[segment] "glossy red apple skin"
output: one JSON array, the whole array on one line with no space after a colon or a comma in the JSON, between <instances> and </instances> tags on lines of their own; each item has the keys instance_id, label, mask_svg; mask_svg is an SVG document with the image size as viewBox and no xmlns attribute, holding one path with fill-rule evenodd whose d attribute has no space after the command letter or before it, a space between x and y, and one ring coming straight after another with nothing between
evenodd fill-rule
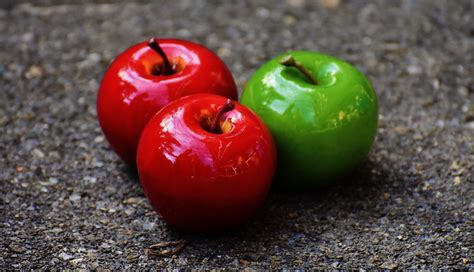
<instances>
[{"instance_id":1,"label":"glossy red apple skin","mask_svg":"<svg viewBox=\"0 0 474 272\"><path fill-rule=\"evenodd\" d=\"M170 75L154 75L152 71L154 66L164 63L159 54L151 49L145 41L128 49L118 56L105 73L99 90L97 102L97 111L99 122L104 134L114 151L126 162L131 166L135 166L137 145L142 131L149 120L156 112L173 100L188 95L199 93L213 93L234 99L238 96L236 84L230 72L223 61L216 55L208 49L198 44L187 41L172 39L156 39L172 64L177 63L177 73Z\"/></svg>"},{"instance_id":2,"label":"glossy red apple skin","mask_svg":"<svg viewBox=\"0 0 474 272\"><path fill-rule=\"evenodd\" d=\"M216 134L207 131L200 125L200 118L205 115L214 116L219 108L226 103L226 98L220 96L205 94L199 94L182 98L171 103L156 114L147 125L141 137L138 149L137 162L139 176L146 195L152 205L168 224L182 230L196 232L220 231L241 224L251 217L263 202L271 185L276 165L276 153L274 141L269 131L262 121L249 109L236 102L234 109L224 114L220 121L226 120L232 122L232 130L226 133Z\"/></svg>"}]
</instances>

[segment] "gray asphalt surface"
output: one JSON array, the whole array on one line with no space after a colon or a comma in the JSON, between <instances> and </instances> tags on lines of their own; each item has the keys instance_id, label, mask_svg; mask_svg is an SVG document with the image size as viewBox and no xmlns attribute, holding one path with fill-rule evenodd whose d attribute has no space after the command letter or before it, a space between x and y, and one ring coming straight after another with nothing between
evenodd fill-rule
<instances>
[{"instance_id":1,"label":"gray asphalt surface","mask_svg":"<svg viewBox=\"0 0 474 272\"><path fill-rule=\"evenodd\" d=\"M334 1L289 0L285 1L185 1L96 3L92 1L38 1L6 1L0 6L0 268L185 268L378 268L391 269L414 268L453 268L474 269L473 211L474 119L474 1L344 1L339 5L331 5ZM241 89L254 70L273 56L291 49L316 50L343 58L357 66L370 78L378 94L380 106L380 127L375 145L366 164L342 185L312 193L290 193L273 190L265 204L254 219L237 230L218 235L192 235L171 230L153 211L145 199L134 171L126 167L111 150L102 135L96 119L96 96L101 77L111 60L122 50L151 36L184 38L201 43L216 51L229 66ZM145 251L152 243L181 240L188 240L187 246L173 257L148 256Z\"/></svg>"}]
</instances>

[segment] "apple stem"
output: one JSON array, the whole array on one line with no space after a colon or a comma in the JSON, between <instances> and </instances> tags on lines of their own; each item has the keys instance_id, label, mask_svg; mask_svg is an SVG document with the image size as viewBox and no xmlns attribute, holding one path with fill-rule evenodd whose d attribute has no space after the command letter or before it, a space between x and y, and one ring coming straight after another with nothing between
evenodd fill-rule
<instances>
[{"instance_id":1,"label":"apple stem","mask_svg":"<svg viewBox=\"0 0 474 272\"><path fill-rule=\"evenodd\" d=\"M163 60L164 64L163 67L163 71L159 74L165 75L169 75L173 73L173 69L165 53L164 52L156 39L152 37L153 38L150 38L147 44L148 46L160 55Z\"/></svg>"},{"instance_id":2,"label":"apple stem","mask_svg":"<svg viewBox=\"0 0 474 272\"><path fill-rule=\"evenodd\" d=\"M219 109L213 120L210 128L210 132L215 133L219 133L218 126L221 118L223 114L234 109L235 107L235 105L231 99L227 99L225 104Z\"/></svg>"},{"instance_id":3,"label":"apple stem","mask_svg":"<svg viewBox=\"0 0 474 272\"><path fill-rule=\"evenodd\" d=\"M310 82L311 83L315 85L319 85L317 81L309 71L299 62L294 59L293 56L289 55L280 60L280 64L281 64L287 67L294 67L298 69L301 73L303 73Z\"/></svg>"}]
</instances>

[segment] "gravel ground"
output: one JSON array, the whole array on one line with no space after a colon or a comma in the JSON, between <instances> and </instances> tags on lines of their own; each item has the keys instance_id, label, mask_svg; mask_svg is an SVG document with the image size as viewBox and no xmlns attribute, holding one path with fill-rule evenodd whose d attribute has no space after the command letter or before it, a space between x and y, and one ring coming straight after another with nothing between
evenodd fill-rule
<instances>
[{"instance_id":1,"label":"gravel ground","mask_svg":"<svg viewBox=\"0 0 474 272\"><path fill-rule=\"evenodd\" d=\"M34 4L6 0L0 6L0 267L5 268L204 268L380 268L391 269L414 268L453 268L474 269L473 209L474 119L474 1L344 1L339 5L331 6L338 1L184 1L176 0L162 3L85 1L78 6L72 1L39 1ZM240 229L220 235L193 235L170 230L153 211L145 199L134 171L126 167L109 148L98 125L95 106L97 90L102 75L114 56L129 46L154 35L160 37L177 37L202 43L217 52L230 67L241 89L254 70L266 60L289 49L316 50L344 58L359 67L372 81L379 97L380 109L380 126L377 140L367 163L343 185L312 193L297 194L273 190L265 204L254 219ZM189 241L183 251L170 258L147 255L145 249L153 243L181 240Z\"/></svg>"}]
</instances>

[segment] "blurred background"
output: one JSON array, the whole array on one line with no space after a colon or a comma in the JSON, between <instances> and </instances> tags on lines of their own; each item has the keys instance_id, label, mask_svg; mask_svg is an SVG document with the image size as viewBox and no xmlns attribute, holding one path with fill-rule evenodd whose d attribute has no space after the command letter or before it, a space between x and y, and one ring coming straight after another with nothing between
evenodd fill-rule
<instances>
[{"instance_id":1,"label":"blurred background","mask_svg":"<svg viewBox=\"0 0 474 272\"><path fill-rule=\"evenodd\" d=\"M246 1L136 1L0 0L0 238L0 268L109 268L113 269L185 267L208 268L372 268L393 269L416 268L448 268L473 269L472 225L473 219L474 68L474 2L470 0L448 1L409 0L391 1L324 0ZM168 228L153 211L144 197L135 173L124 165L106 143L96 120L96 96L102 75L115 56L130 46L152 36L181 38L201 43L216 52L230 68L241 90L255 69L271 58L288 50L301 49L318 51L345 59L363 71L372 82L379 98L380 120L378 137L367 163L343 185L310 194L295 195L273 190L266 204L251 222L237 231L215 236L199 236L180 233ZM172 258L160 258L146 255L144 249L154 242L187 239L189 243L182 253Z\"/></svg>"}]
</instances>

